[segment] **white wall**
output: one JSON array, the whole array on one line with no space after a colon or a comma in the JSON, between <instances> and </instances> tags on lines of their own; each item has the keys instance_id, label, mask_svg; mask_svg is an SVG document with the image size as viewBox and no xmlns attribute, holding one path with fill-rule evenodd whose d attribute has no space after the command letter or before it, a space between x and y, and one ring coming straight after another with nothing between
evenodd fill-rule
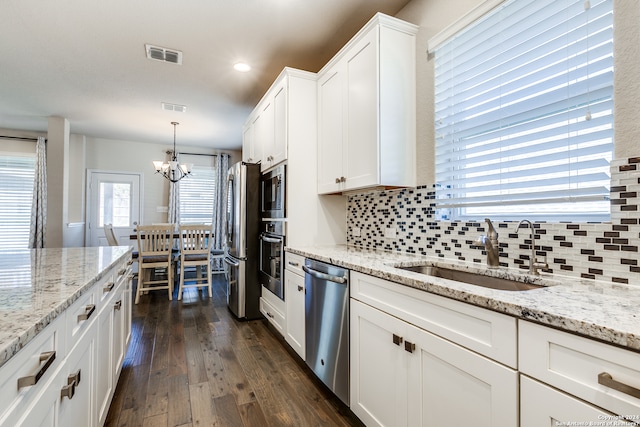
<instances>
[{"instance_id":1,"label":"white wall","mask_svg":"<svg viewBox=\"0 0 640 427\"><path fill-rule=\"evenodd\" d=\"M163 160L167 158L166 151L173 147L163 145L132 141L114 140L86 137L86 168L107 171L122 171L143 173L143 189L142 224L148 224L167 221L167 213L158 211L158 207L168 207L169 181L156 174L152 162L154 160ZM184 146L179 144L176 149L180 152L215 154L220 151L205 148ZM241 160L241 153L237 151L224 151L231 155L230 164Z\"/></svg>"},{"instance_id":2,"label":"white wall","mask_svg":"<svg viewBox=\"0 0 640 427\"><path fill-rule=\"evenodd\" d=\"M413 0L395 16L420 26L417 36L417 176L417 185L427 185L434 184L434 113L433 60L427 57L427 43L429 39L484 1L481 0ZM614 133L615 147L614 158L640 157L638 145L640 138L640 113L637 105L640 100L640 7L640 1L614 0L614 36L615 88Z\"/></svg>"}]
</instances>

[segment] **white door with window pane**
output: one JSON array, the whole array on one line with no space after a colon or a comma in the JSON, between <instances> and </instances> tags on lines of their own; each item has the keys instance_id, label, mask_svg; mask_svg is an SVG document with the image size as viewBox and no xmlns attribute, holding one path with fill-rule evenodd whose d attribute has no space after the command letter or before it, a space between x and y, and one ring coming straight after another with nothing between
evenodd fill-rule
<instances>
[{"instance_id":1,"label":"white door with window pane","mask_svg":"<svg viewBox=\"0 0 640 427\"><path fill-rule=\"evenodd\" d=\"M89 192L88 196L86 242L86 246L108 246L104 231L104 224L111 224L119 244L124 245L131 245L129 236L135 232L135 228L140 221L141 191L142 174L130 173L106 172L89 170L87 176Z\"/></svg>"}]
</instances>

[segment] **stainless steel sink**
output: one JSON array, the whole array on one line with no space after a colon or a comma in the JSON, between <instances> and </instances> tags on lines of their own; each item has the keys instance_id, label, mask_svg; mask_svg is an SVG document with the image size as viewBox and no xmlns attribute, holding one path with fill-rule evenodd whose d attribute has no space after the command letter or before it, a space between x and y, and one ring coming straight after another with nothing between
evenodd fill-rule
<instances>
[{"instance_id":1,"label":"stainless steel sink","mask_svg":"<svg viewBox=\"0 0 640 427\"><path fill-rule=\"evenodd\" d=\"M432 266L418 265L420 266L399 266L395 267L405 270L427 275L465 283L499 290L514 291L523 291L543 288L543 285L532 284L511 280L493 277L480 274Z\"/></svg>"}]
</instances>

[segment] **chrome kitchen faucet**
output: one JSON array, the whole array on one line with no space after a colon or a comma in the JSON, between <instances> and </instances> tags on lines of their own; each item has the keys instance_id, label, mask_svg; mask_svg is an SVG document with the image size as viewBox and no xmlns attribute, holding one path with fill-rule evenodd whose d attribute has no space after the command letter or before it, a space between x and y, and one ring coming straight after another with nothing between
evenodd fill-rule
<instances>
[{"instance_id":1,"label":"chrome kitchen faucet","mask_svg":"<svg viewBox=\"0 0 640 427\"><path fill-rule=\"evenodd\" d=\"M535 233L533 223L529 220L523 219L525 220L521 220L516 228L515 233L518 234L520 227L522 223L526 223L529 225L530 229L531 249L531 253L529 261L529 273L533 275L539 275L538 267L548 268L548 264L546 262L542 264L537 263L535 249Z\"/></svg>"},{"instance_id":2,"label":"chrome kitchen faucet","mask_svg":"<svg viewBox=\"0 0 640 427\"><path fill-rule=\"evenodd\" d=\"M499 267L499 253L498 234L489 218L485 218L486 223L487 222L489 230L487 235L481 235L474 241L474 245L484 245L487 255L487 266L490 268L495 268Z\"/></svg>"}]
</instances>

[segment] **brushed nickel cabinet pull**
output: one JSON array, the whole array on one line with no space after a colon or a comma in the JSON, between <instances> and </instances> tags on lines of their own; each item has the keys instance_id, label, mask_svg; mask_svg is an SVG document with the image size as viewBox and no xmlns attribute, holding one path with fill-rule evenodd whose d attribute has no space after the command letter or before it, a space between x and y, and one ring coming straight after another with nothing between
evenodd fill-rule
<instances>
[{"instance_id":1,"label":"brushed nickel cabinet pull","mask_svg":"<svg viewBox=\"0 0 640 427\"><path fill-rule=\"evenodd\" d=\"M267 311L268 312L266 312L269 317L274 318L274 315Z\"/></svg>"},{"instance_id":2,"label":"brushed nickel cabinet pull","mask_svg":"<svg viewBox=\"0 0 640 427\"><path fill-rule=\"evenodd\" d=\"M406 341L405 340L404 346L406 351L410 353L414 353L412 352L415 351L416 345L413 343Z\"/></svg>"},{"instance_id":3,"label":"brushed nickel cabinet pull","mask_svg":"<svg viewBox=\"0 0 640 427\"><path fill-rule=\"evenodd\" d=\"M60 394L61 399L65 397L69 398L67 399L72 399L75 393L75 386L76 386L75 382L71 382L71 383L66 385L62 387Z\"/></svg>"},{"instance_id":4,"label":"brushed nickel cabinet pull","mask_svg":"<svg viewBox=\"0 0 640 427\"><path fill-rule=\"evenodd\" d=\"M126 265L128 266L132 265L134 261L132 260L134 259L130 259L128 260Z\"/></svg>"},{"instance_id":5,"label":"brushed nickel cabinet pull","mask_svg":"<svg viewBox=\"0 0 640 427\"><path fill-rule=\"evenodd\" d=\"M114 303L114 309L116 310L120 310L122 305L122 300L119 300Z\"/></svg>"},{"instance_id":6,"label":"brushed nickel cabinet pull","mask_svg":"<svg viewBox=\"0 0 640 427\"><path fill-rule=\"evenodd\" d=\"M335 181L335 183L339 183L338 184L341 182L340 178L336 178Z\"/></svg>"},{"instance_id":7,"label":"brushed nickel cabinet pull","mask_svg":"<svg viewBox=\"0 0 640 427\"><path fill-rule=\"evenodd\" d=\"M126 273L126 268L123 268L118 271L118 275L120 276L124 275L125 271Z\"/></svg>"},{"instance_id":8,"label":"brushed nickel cabinet pull","mask_svg":"<svg viewBox=\"0 0 640 427\"><path fill-rule=\"evenodd\" d=\"M113 289L115 285L114 282L108 282L103 288L103 292L105 293L109 292Z\"/></svg>"},{"instance_id":9,"label":"brushed nickel cabinet pull","mask_svg":"<svg viewBox=\"0 0 640 427\"><path fill-rule=\"evenodd\" d=\"M302 286L298 285L297 287L298 291L303 291L304 288Z\"/></svg>"},{"instance_id":10,"label":"brushed nickel cabinet pull","mask_svg":"<svg viewBox=\"0 0 640 427\"><path fill-rule=\"evenodd\" d=\"M95 304L90 304L85 307L85 312L82 314L78 315L77 320L78 322L88 320L91 316L95 310L96 307Z\"/></svg>"},{"instance_id":11,"label":"brushed nickel cabinet pull","mask_svg":"<svg viewBox=\"0 0 640 427\"><path fill-rule=\"evenodd\" d=\"M400 346L400 343L401 345L403 341L403 337L401 337L395 334L393 334L393 343L396 345Z\"/></svg>"},{"instance_id":12,"label":"brushed nickel cabinet pull","mask_svg":"<svg viewBox=\"0 0 640 427\"><path fill-rule=\"evenodd\" d=\"M342 176L341 178L340 176L340 181L342 182L346 182L346 177Z\"/></svg>"},{"instance_id":13,"label":"brushed nickel cabinet pull","mask_svg":"<svg viewBox=\"0 0 640 427\"><path fill-rule=\"evenodd\" d=\"M620 382L613 379L611 375L607 372L603 372L598 375L598 383L634 397L640 398L640 389L631 386Z\"/></svg>"},{"instance_id":14,"label":"brushed nickel cabinet pull","mask_svg":"<svg viewBox=\"0 0 640 427\"><path fill-rule=\"evenodd\" d=\"M80 369L74 374L70 374L68 377L68 384L74 383L76 386L80 384L81 378L81 371Z\"/></svg>"},{"instance_id":15,"label":"brushed nickel cabinet pull","mask_svg":"<svg viewBox=\"0 0 640 427\"><path fill-rule=\"evenodd\" d=\"M289 262L288 261L289 265L296 267L300 266L299 265L299 263L290 261Z\"/></svg>"},{"instance_id":16,"label":"brushed nickel cabinet pull","mask_svg":"<svg viewBox=\"0 0 640 427\"><path fill-rule=\"evenodd\" d=\"M40 354L39 359L40 362L44 362L39 368L35 374L24 377L18 378L17 385L19 390L24 387L35 385L44 374L51 365L55 359L56 351L52 351L48 352L44 352Z\"/></svg>"}]
</instances>

